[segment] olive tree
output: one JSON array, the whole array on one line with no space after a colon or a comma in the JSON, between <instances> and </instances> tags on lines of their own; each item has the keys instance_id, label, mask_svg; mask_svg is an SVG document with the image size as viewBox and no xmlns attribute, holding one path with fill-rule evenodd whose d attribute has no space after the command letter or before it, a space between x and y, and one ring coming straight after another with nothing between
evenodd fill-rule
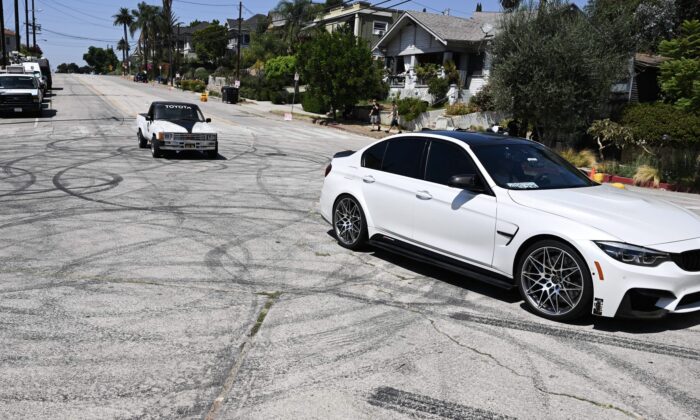
<instances>
[{"instance_id":1,"label":"olive tree","mask_svg":"<svg viewBox=\"0 0 700 420\"><path fill-rule=\"evenodd\" d=\"M514 117L531 123L536 129L540 138L549 144L575 133L583 133L592 120L603 116L613 83L625 76L633 47L630 18L612 13L601 13L597 8L582 10L560 0L553 0L536 6L530 4L505 15L501 22L501 29L492 44L493 66L490 83L497 107L502 110L510 111Z\"/></svg>"}]
</instances>

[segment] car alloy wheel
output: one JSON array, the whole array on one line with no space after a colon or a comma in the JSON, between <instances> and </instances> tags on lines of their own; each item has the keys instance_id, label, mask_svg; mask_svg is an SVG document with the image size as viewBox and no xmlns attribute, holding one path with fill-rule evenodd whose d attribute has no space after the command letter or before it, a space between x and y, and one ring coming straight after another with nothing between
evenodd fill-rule
<instances>
[{"instance_id":1,"label":"car alloy wheel","mask_svg":"<svg viewBox=\"0 0 700 420\"><path fill-rule=\"evenodd\" d=\"M520 265L519 274L520 291L529 307L544 317L561 320L578 318L582 314L591 299L591 291L590 278L583 262L576 254L574 250L556 242L537 244L527 250Z\"/></svg>"},{"instance_id":2,"label":"car alloy wheel","mask_svg":"<svg viewBox=\"0 0 700 420\"><path fill-rule=\"evenodd\" d=\"M363 245L367 234L367 230L363 212L358 202L352 196L344 196L339 199L334 206L333 217L333 223L335 234L341 246L351 249L357 249Z\"/></svg>"}]
</instances>

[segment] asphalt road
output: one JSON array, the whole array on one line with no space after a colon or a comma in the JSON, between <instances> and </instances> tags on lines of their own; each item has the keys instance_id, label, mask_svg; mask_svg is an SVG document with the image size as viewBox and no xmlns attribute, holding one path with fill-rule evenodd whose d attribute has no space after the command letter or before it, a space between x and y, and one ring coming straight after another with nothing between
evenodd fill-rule
<instances>
[{"instance_id":1,"label":"asphalt road","mask_svg":"<svg viewBox=\"0 0 700 420\"><path fill-rule=\"evenodd\" d=\"M57 75L54 83L58 88L43 119L0 119L0 417L5 418L496 418L649 418L692 419L700 417L700 315L675 316L656 321L587 319L573 326L548 322L525 311L517 295L382 252L353 253L338 247L318 213L317 204L325 166L333 152L358 148L373 140L302 122L284 122L278 116L250 114L245 107L209 102L202 107L220 131L220 159L211 162L195 155L154 160L148 151L137 147L134 116L156 99L195 99L193 95L107 77ZM700 202L694 196L666 195L699 212Z\"/></svg>"}]
</instances>

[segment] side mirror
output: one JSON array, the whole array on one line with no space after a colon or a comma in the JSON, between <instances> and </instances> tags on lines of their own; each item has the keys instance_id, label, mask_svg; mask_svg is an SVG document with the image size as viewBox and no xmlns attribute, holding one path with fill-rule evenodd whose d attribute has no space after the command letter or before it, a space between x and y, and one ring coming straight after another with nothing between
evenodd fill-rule
<instances>
[{"instance_id":1,"label":"side mirror","mask_svg":"<svg viewBox=\"0 0 700 420\"><path fill-rule=\"evenodd\" d=\"M476 193L484 193L487 191L480 178L475 174L461 174L459 175L455 175L451 177L448 183L449 186L452 187L470 191Z\"/></svg>"},{"instance_id":2,"label":"side mirror","mask_svg":"<svg viewBox=\"0 0 700 420\"><path fill-rule=\"evenodd\" d=\"M206 118L205 121L207 123L211 123L211 118Z\"/></svg>"},{"instance_id":3,"label":"side mirror","mask_svg":"<svg viewBox=\"0 0 700 420\"><path fill-rule=\"evenodd\" d=\"M153 121L153 117L150 115L148 115L145 117L146 121L151 122Z\"/></svg>"}]
</instances>

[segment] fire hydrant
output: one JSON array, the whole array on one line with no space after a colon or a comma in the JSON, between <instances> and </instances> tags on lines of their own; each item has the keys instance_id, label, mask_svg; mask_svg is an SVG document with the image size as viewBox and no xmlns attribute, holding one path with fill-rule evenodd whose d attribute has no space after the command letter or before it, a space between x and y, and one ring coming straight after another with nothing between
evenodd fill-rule
<instances>
[{"instance_id":1,"label":"fire hydrant","mask_svg":"<svg viewBox=\"0 0 700 420\"><path fill-rule=\"evenodd\" d=\"M205 90L205 92L202 92L200 98L201 102L207 102L208 100L208 94Z\"/></svg>"}]
</instances>

